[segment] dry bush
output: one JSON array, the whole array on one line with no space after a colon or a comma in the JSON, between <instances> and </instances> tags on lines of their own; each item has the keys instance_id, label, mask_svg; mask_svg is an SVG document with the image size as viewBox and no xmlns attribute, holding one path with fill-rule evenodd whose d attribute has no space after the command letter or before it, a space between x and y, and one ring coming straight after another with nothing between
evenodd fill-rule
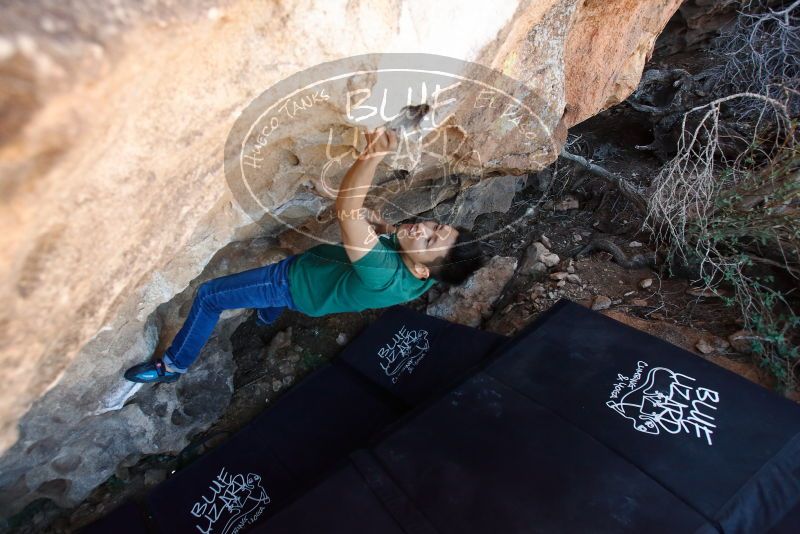
<instances>
[{"instance_id":1,"label":"dry bush","mask_svg":"<svg viewBox=\"0 0 800 534\"><path fill-rule=\"evenodd\" d=\"M797 118L800 111L800 0L771 10L762 2L751 2L715 45L722 63L709 73L717 99L693 108L682 116L677 153L661 170L652 183L647 210L646 226L675 261L695 266L702 282L733 306L738 305L745 328L751 332L752 349L785 388L796 388L800 379L799 329L800 318L791 305L800 301L800 149L797 140Z\"/></svg>"},{"instance_id":2,"label":"dry bush","mask_svg":"<svg viewBox=\"0 0 800 534\"><path fill-rule=\"evenodd\" d=\"M746 329L753 331L752 348L784 386L792 388L797 386L798 349L794 332L800 324L800 319L789 303L798 296L778 288L776 280L758 267L776 268L800 283L800 151L795 140L795 121L790 118L785 103L758 94L743 93L728 96L691 110L684 116L677 154L660 172L654 181L648 204L646 224L658 241L683 263L698 265L703 284L723 296L723 287L732 289L734 297L725 297L730 305L738 304ZM751 122L747 148L732 159L726 157L721 145L724 140L720 134L724 105L739 99L752 99L762 104L757 120ZM764 128L765 116L771 117L769 128ZM758 135L766 130L770 135L765 139ZM694 127L687 127L687 122L693 118Z\"/></svg>"},{"instance_id":3,"label":"dry bush","mask_svg":"<svg viewBox=\"0 0 800 534\"><path fill-rule=\"evenodd\" d=\"M752 125L749 139L738 133L732 134L730 129L725 129L725 136L721 135L721 114L723 105L736 99L752 99L761 103L762 112L759 119L772 110L773 117L771 132L775 138L787 139L791 143L794 127L785 107L782 103L767 97L752 93L739 93L715 100L707 104L693 108L684 115L680 128L681 133L676 156L664 166L652 183L648 211L651 229L664 240L674 242L677 251L682 259L687 260L688 228L698 226L701 234L707 234L710 216L721 191L736 186L744 177L748 176L756 161L769 161L784 149L776 143L759 139L758 132L762 130L762 121L758 120ZM725 143L729 143L735 135L738 141L745 141L748 148L730 160L720 146ZM694 244L694 251L704 257L702 244ZM695 125L688 128L687 123Z\"/></svg>"},{"instance_id":4,"label":"dry bush","mask_svg":"<svg viewBox=\"0 0 800 534\"><path fill-rule=\"evenodd\" d=\"M797 116L800 111L800 99L797 92L800 87L800 0L795 1L788 5L770 9L769 5L776 2L761 1L744 2L742 11L731 26L726 29L716 41L712 51L723 61L709 74L716 95L727 95L744 92L754 93L785 102L790 116ZM762 112L757 102L750 100L731 101L731 110L740 117Z\"/></svg>"}]
</instances>

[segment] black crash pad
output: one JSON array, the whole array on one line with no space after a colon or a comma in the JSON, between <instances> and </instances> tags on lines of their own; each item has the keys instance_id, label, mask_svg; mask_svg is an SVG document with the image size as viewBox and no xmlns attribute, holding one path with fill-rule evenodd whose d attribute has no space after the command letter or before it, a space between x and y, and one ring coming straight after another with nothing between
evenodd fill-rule
<instances>
[{"instance_id":1,"label":"black crash pad","mask_svg":"<svg viewBox=\"0 0 800 534\"><path fill-rule=\"evenodd\" d=\"M415 406L437 394L446 392L457 377L462 377L476 366L508 339L504 336L453 323L416 312L408 308L397 306L386 311L376 323L346 347L338 358L366 378L408 406Z\"/></svg>"},{"instance_id":2,"label":"black crash pad","mask_svg":"<svg viewBox=\"0 0 800 534\"><path fill-rule=\"evenodd\" d=\"M800 407L688 352L574 304L563 301L502 348L493 362L452 390L404 418L368 450L356 454L374 457L373 466L381 475L366 475L355 460L264 524L258 532L311 532L297 519L324 509L323 516L336 524L334 532L378 532L382 528L421 533L636 532L738 532L797 531L793 509L800 499L800 457L797 446L800 429ZM374 484L375 480L389 480L396 491L387 491L387 484ZM394 524L384 527L390 515Z\"/></svg>"},{"instance_id":3,"label":"black crash pad","mask_svg":"<svg viewBox=\"0 0 800 534\"><path fill-rule=\"evenodd\" d=\"M389 436L374 448L374 453L391 477L440 533L615 532L692 532L705 523L704 518L663 487L618 455L558 416L486 374L480 373Z\"/></svg>"},{"instance_id":4,"label":"black crash pad","mask_svg":"<svg viewBox=\"0 0 800 534\"><path fill-rule=\"evenodd\" d=\"M389 309L336 359L301 382L233 438L155 489L148 504L161 532L317 532L441 534L559 532L773 532L797 532L800 497L800 407L697 356L572 303L560 302L511 340L448 323L401 308Z\"/></svg>"},{"instance_id":5,"label":"black crash pad","mask_svg":"<svg viewBox=\"0 0 800 534\"><path fill-rule=\"evenodd\" d=\"M160 532L220 532L257 523L266 519L353 451L366 445L370 437L420 402L443 390L468 369L487 357L491 350L508 338L464 327L398 306L387 310L343 351L342 355L296 385L227 442L155 488L148 497L148 506ZM369 369L379 351L408 329L425 336L430 344L416 345L415 366L406 360L402 372L384 384ZM404 348L395 343L398 358Z\"/></svg>"},{"instance_id":6,"label":"black crash pad","mask_svg":"<svg viewBox=\"0 0 800 534\"><path fill-rule=\"evenodd\" d=\"M148 504L160 532L224 532L229 521L260 521L294 496L303 483L302 474L312 465L334 463L343 448L345 453L349 451L348 444L359 444L370 434L397 417L398 413L377 398L349 373L335 366L327 365L310 376L299 388L291 390L273 406L224 443L152 490L148 498ZM318 430L316 437L308 435L315 423ZM333 417L339 428L330 424Z\"/></svg>"},{"instance_id":7,"label":"black crash pad","mask_svg":"<svg viewBox=\"0 0 800 534\"><path fill-rule=\"evenodd\" d=\"M298 533L352 534L359 533L404 534L404 530L400 527L354 466L346 465L335 472L317 486L266 523L255 528L252 532L275 533Z\"/></svg>"},{"instance_id":8,"label":"black crash pad","mask_svg":"<svg viewBox=\"0 0 800 534\"><path fill-rule=\"evenodd\" d=\"M743 378L678 347L570 302L562 302L538 325L521 333L508 345L501 358L486 369L488 374L578 427L628 461L725 530L759 531L773 524L800 499L800 407Z\"/></svg>"},{"instance_id":9,"label":"black crash pad","mask_svg":"<svg viewBox=\"0 0 800 534\"><path fill-rule=\"evenodd\" d=\"M282 511L255 532L279 534L321 532L312 528L327 521L334 532L494 533L607 532L692 532L705 523L702 517L640 471L568 423L481 372L387 436L371 453L383 476L368 477L358 471L360 463L354 462ZM369 484L370 478L388 481L389 491L382 485ZM393 513L400 500L401 512Z\"/></svg>"}]
</instances>

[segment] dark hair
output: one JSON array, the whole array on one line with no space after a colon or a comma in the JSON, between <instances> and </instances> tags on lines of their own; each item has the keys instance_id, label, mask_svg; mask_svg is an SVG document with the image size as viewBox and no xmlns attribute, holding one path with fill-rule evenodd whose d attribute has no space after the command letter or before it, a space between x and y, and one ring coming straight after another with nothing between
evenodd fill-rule
<instances>
[{"instance_id":1,"label":"dark hair","mask_svg":"<svg viewBox=\"0 0 800 534\"><path fill-rule=\"evenodd\" d=\"M432 278L453 285L460 285L473 273L484 265L485 259L479 243L470 230L459 226L452 226L458 233L456 240L443 258L439 258L428 265Z\"/></svg>"}]
</instances>

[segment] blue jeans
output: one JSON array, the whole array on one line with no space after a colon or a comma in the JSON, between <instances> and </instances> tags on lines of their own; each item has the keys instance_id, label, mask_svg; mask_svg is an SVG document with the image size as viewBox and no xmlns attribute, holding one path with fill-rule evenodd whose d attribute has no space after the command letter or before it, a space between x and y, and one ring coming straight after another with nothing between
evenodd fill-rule
<instances>
[{"instance_id":1,"label":"blue jeans","mask_svg":"<svg viewBox=\"0 0 800 534\"><path fill-rule=\"evenodd\" d=\"M187 318L168 349L163 356L163 361L171 368L183 374L199 355L201 350L211 335L222 311L227 309L248 308L256 308L260 318L266 322L274 321L285 308L296 309L289 290L288 269L297 256L293 255L276 263L238 273L209 280L200 285Z\"/></svg>"}]
</instances>

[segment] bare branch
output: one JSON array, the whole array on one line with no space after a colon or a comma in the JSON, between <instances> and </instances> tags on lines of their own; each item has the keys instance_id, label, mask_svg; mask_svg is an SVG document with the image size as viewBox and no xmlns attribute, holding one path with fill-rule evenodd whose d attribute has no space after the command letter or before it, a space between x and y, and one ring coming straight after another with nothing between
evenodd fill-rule
<instances>
[{"instance_id":1,"label":"bare branch","mask_svg":"<svg viewBox=\"0 0 800 534\"><path fill-rule=\"evenodd\" d=\"M593 174L603 178L610 183L617 187L624 196L633 202L636 207L644 214L647 209L647 204L639 188L635 185L578 155L570 153L563 149L560 156L566 159L579 164Z\"/></svg>"}]
</instances>

